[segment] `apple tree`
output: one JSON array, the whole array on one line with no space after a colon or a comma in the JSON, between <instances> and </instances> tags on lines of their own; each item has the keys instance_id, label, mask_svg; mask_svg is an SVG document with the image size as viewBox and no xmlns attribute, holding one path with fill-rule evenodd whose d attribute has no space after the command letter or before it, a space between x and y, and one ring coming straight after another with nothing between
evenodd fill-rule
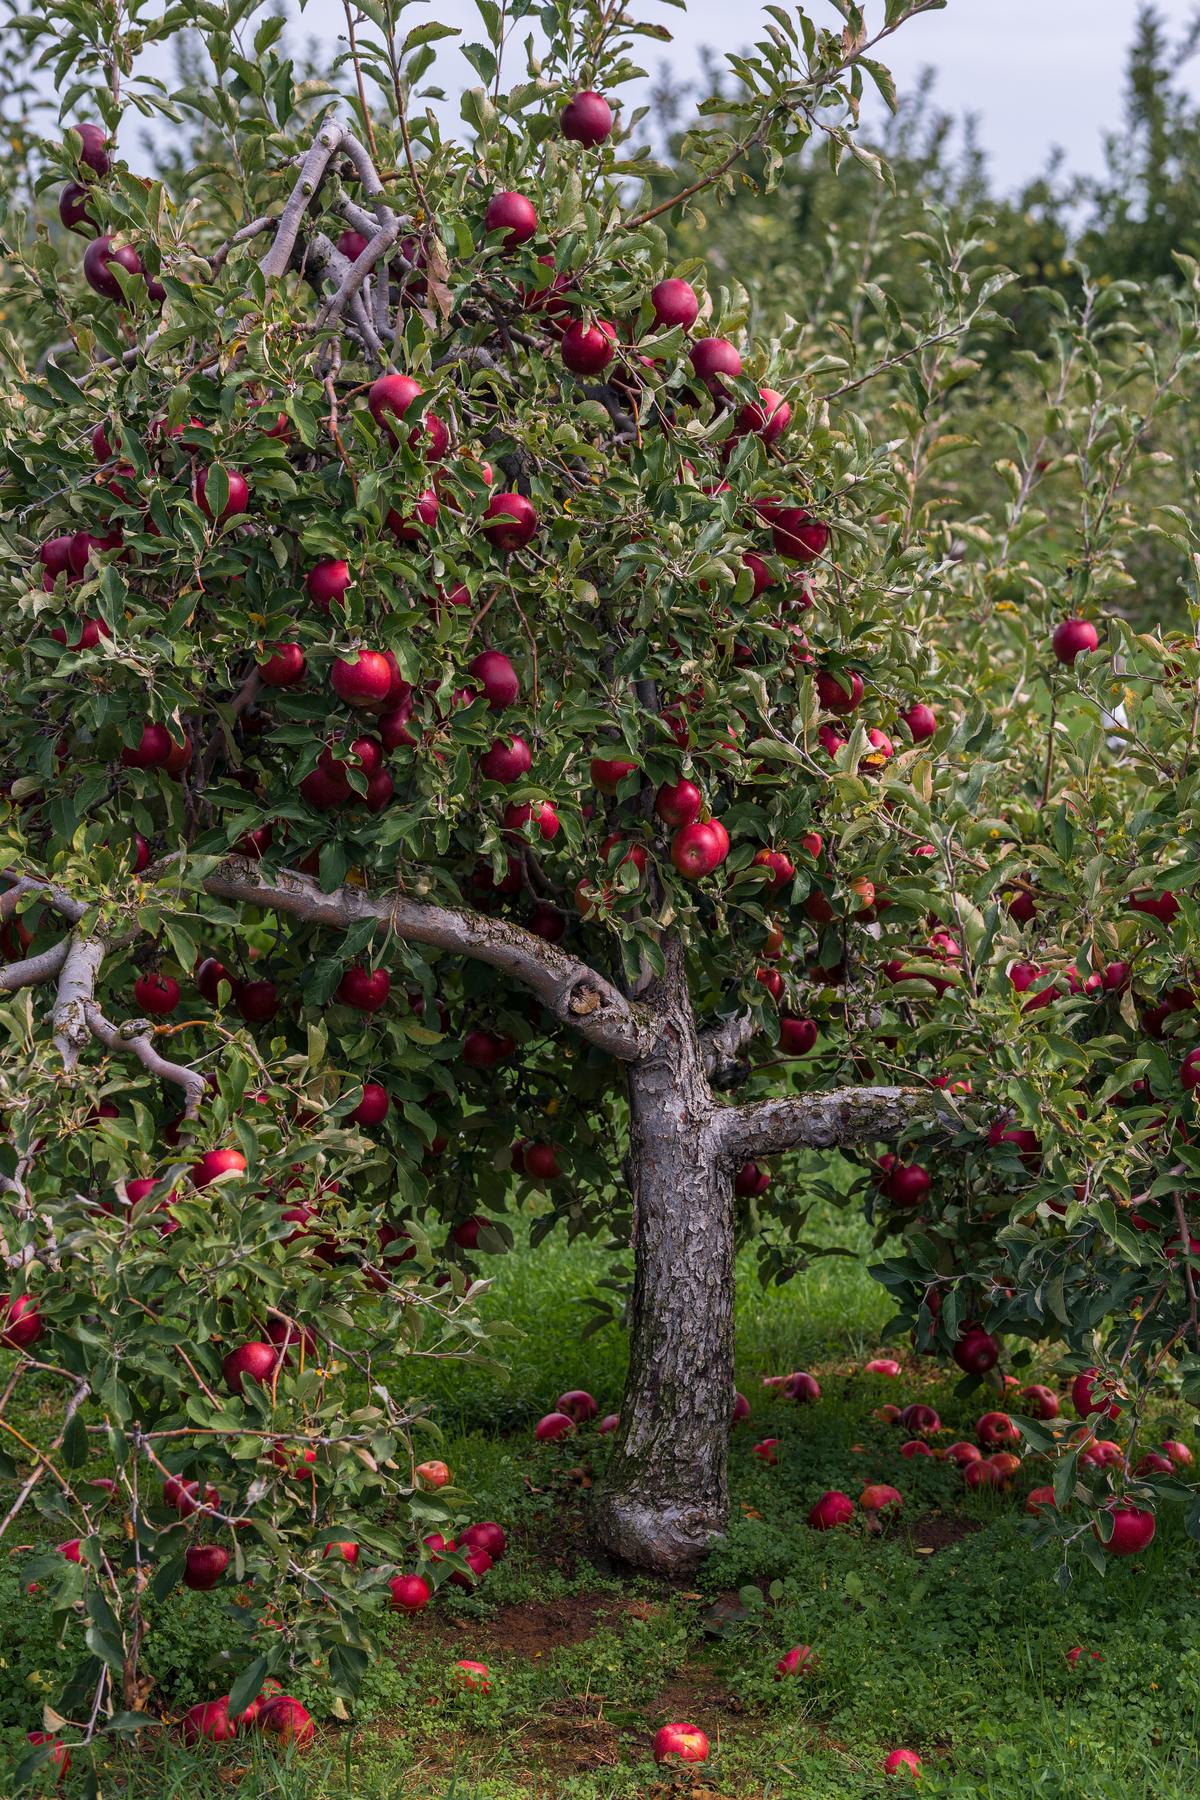
<instances>
[{"instance_id":1,"label":"apple tree","mask_svg":"<svg viewBox=\"0 0 1200 1800\"><path fill-rule=\"evenodd\" d=\"M66 129L45 141L40 179L63 230L7 217L8 278L29 320L4 342L4 729L6 1346L20 1353L11 1379L63 1394L60 1426L44 1451L10 1439L18 1510L34 1498L79 1554L52 1562L56 1605L83 1601L89 1658L69 1716L138 1715L142 1595L154 1584L253 1576L235 1714L288 1657L316 1652L347 1687L364 1652L363 1596L379 1607L423 1515L411 1446L420 1408L399 1396L394 1357L462 1353L476 1255L504 1249L517 1206L601 1230L627 1211L636 1259L631 1374L596 1522L609 1549L662 1572L691 1567L725 1522L736 1210L769 1183L760 1158L896 1138L949 1099L929 1069L863 1047L878 1030L874 970L889 965L901 1003L958 964L964 897L924 856L934 740L977 753L965 724L941 725L930 631L949 580L941 541L913 511L910 467L855 409L861 389L901 368L923 417L941 406L1005 277L933 237L929 317L901 318L881 294L878 355L749 337L747 287L673 262L663 222L755 175L765 183L815 134L835 159L868 156L853 135L865 82L891 95L879 44L935 0L888 4L832 34L778 8L717 128L691 135L687 186L671 193L618 103L640 27L623 4L541 7L545 44L519 51L513 31L534 9L483 5L461 145L417 102L450 34L386 6L360 17L328 83L298 82L272 18L248 34L248 5L204 9L212 79L166 93L135 56L193 20L132 10L115 40L107 11L65 0L19 22L30 51L57 72ZM122 155L139 114L192 123L210 153L162 182L139 176ZM325 1547L353 1540L373 1567L329 1560ZM834 1049L811 1077L797 1076L825 1031ZM112 1466L97 1500L85 1486L94 1454ZM398 1494L402 1525L377 1522Z\"/></svg>"}]
</instances>

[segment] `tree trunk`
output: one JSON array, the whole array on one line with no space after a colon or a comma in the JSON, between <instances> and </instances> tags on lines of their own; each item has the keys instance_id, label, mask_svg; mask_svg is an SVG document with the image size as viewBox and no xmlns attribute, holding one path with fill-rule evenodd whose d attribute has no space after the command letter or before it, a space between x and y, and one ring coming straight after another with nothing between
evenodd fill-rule
<instances>
[{"instance_id":1,"label":"tree trunk","mask_svg":"<svg viewBox=\"0 0 1200 1800\"><path fill-rule=\"evenodd\" d=\"M725 1527L728 1507L727 1459L733 1396L733 1293L734 1224L731 1180L715 1140L714 1108L681 969L672 969L662 1013L664 1024L657 1048L645 1061L629 1067L630 1151L636 1265L629 1374L607 1475L595 1498L595 1529L604 1548L635 1566L668 1576L693 1570Z\"/></svg>"}]
</instances>

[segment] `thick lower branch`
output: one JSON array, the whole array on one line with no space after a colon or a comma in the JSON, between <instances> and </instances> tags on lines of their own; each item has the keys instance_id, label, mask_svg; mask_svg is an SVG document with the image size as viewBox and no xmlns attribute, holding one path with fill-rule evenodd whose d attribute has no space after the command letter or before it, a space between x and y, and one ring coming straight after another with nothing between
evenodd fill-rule
<instances>
[{"instance_id":1,"label":"thick lower branch","mask_svg":"<svg viewBox=\"0 0 1200 1800\"><path fill-rule=\"evenodd\" d=\"M726 1163L803 1148L828 1149L896 1138L916 1122L955 1128L959 1122L942 1094L928 1089L892 1087L863 1087L804 1093L723 1109L714 1122L721 1154Z\"/></svg>"},{"instance_id":2,"label":"thick lower branch","mask_svg":"<svg viewBox=\"0 0 1200 1800\"><path fill-rule=\"evenodd\" d=\"M621 1060L638 1061L650 1051L659 1033L651 1013L629 1002L596 970L516 924L466 910L444 907L395 896L373 896L362 890L344 887L326 895L314 880L288 869L267 879L252 862L231 857L203 882L205 890L215 897L257 906L309 922L342 930L370 918L402 939L425 944L483 962L522 983L533 992L546 1009L593 1044Z\"/></svg>"}]
</instances>

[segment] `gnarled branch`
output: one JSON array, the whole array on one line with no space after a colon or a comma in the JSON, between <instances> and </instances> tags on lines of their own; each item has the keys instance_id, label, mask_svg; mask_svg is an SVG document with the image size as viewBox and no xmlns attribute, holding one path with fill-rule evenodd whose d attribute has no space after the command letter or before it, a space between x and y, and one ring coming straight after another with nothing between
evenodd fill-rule
<instances>
[{"instance_id":1,"label":"gnarled branch","mask_svg":"<svg viewBox=\"0 0 1200 1800\"><path fill-rule=\"evenodd\" d=\"M715 1126L720 1153L729 1162L803 1148L828 1149L896 1138L918 1121L953 1130L961 1122L944 1096L935 1090L889 1086L839 1089L781 1097L724 1109L716 1115Z\"/></svg>"},{"instance_id":2,"label":"gnarled branch","mask_svg":"<svg viewBox=\"0 0 1200 1800\"><path fill-rule=\"evenodd\" d=\"M164 1057L154 1048L151 1036L154 1027L149 1020L135 1018L118 1027L107 1019L94 1001L84 1005L84 1014L91 1035L111 1051L133 1055L150 1074L181 1087L186 1095L184 1114L186 1120L195 1120L206 1092L206 1080L194 1070Z\"/></svg>"},{"instance_id":3,"label":"gnarled branch","mask_svg":"<svg viewBox=\"0 0 1200 1800\"><path fill-rule=\"evenodd\" d=\"M271 910L312 923L343 929L370 918L405 940L424 944L483 962L518 981L531 990L546 1009L593 1044L622 1061L638 1061L648 1054L658 1037L658 1026L647 1011L630 1002L598 971L520 926L475 912L417 901L401 895L377 896L349 887L325 894L311 878L287 869L267 879L251 861L231 857L202 883L212 896Z\"/></svg>"},{"instance_id":4,"label":"gnarled branch","mask_svg":"<svg viewBox=\"0 0 1200 1800\"><path fill-rule=\"evenodd\" d=\"M70 938L61 971L52 1016L55 1043L62 1057L65 1070L69 1073L75 1069L81 1052L91 1041L92 1034L87 1017L87 1005L93 1001L95 985L105 955L105 944L101 938L84 936L75 931Z\"/></svg>"}]
</instances>

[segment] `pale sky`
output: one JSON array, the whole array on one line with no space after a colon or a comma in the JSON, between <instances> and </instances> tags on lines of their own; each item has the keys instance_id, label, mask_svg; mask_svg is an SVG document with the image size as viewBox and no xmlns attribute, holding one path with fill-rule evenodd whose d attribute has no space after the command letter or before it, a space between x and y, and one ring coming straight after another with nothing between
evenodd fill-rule
<instances>
[{"instance_id":1,"label":"pale sky","mask_svg":"<svg viewBox=\"0 0 1200 1800\"><path fill-rule=\"evenodd\" d=\"M1138 9L1137 0L950 0L945 10L922 16L895 34L883 54L903 90L911 87L924 64L938 67L937 98L947 111L979 114L982 141L991 154L993 175L1004 189L1039 171L1052 144L1062 144L1074 169L1096 170L1103 132L1120 127L1124 60ZM669 59L678 77L691 79L698 73L698 47L709 44L722 52L746 48L759 33L764 9L752 0L731 7L728 0L690 0L686 14L652 0L641 0L637 15L667 25L676 40L670 47L639 39L639 53L645 67L656 73L660 58ZM431 18L463 28L469 40L480 35L474 0L432 0L409 14L414 23ZM332 39L340 31L343 14L340 0L307 0L301 28ZM449 92L476 81L449 43L443 47L437 77ZM1159 11L1177 36L1200 7L1200 0L1157 0ZM822 23L834 20L825 0L810 0L809 8ZM883 15L883 0L865 0L868 25ZM1198 58L1192 85L1200 81Z\"/></svg>"}]
</instances>

